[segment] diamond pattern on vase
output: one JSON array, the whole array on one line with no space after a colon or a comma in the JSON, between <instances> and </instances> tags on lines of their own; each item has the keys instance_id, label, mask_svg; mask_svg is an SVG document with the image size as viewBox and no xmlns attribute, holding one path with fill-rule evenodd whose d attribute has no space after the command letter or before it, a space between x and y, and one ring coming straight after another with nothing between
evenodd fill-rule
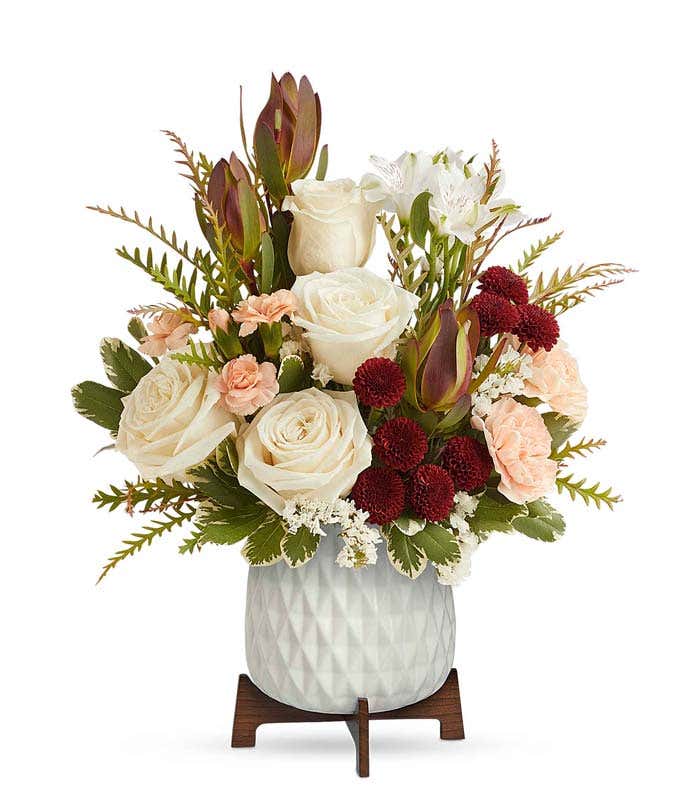
<instances>
[{"instance_id":1,"label":"diamond pattern on vase","mask_svg":"<svg viewBox=\"0 0 680 794\"><path fill-rule=\"evenodd\" d=\"M338 567L334 560L342 544L334 527L328 527L315 557L301 568L291 569L283 562L267 567L254 567L249 570L246 610L246 651L249 674L256 685L272 698L301 709L331 713L352 713L358 697L368 697L370 711L386 711L416 702L436 691L444 682L453 664L455 640L455 618L451 587L440 586L431 565L413 582L400 574L391 565L381 547L376 565L356 571Z\"/></svg>"}]
</instances>

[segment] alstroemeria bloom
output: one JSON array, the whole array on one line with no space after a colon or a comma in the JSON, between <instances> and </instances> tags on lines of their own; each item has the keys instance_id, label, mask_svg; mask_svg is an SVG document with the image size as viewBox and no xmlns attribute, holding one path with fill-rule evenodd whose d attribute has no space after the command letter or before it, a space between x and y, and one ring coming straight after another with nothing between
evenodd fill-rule
<instances>
[{"instance_id":1,"label":"alstroemeria bloom","mask_svg":"<svg viewBox=\"0 0 680 794\"><path fill-rule=\"evenodd\" d=\"M271 294L251 295L245 300L241 301L232 313L232 319L241 324L239 331L241 337L247 336L257 330L258 324L263 323L270 325L281 320L286 315L292 318L297 308L297 299L291 291L282 289Z\"/></svg>"},{"instance_id":2,"label":"alstroemeria bloom","mask_svg":"<svg viewBox=\"0 0 680 794\"><path fill-rule=\"evenodd\" d=\"M480 202L484 194L485 187L484 180L476 174L469 176L453 162L438 170L436 187L432 191L433 195L430 201L430 218L440 234L459 239L462 243L471 243L475 238L476 232L492 217L488 207Z\"/></svg>"},{"instance_id":3,"label":"alstroemeria bloom","mask_svg":"<svg viewBox=\"0 0 680 794\"><path fill-rule=\"evenodd\" d=\"M196 328L193 323L185 321L180 314L172 312L163 312L152 320L149 326L150 333L141 339L140 352L153 357L160 357L169 350L176 350L183 347L187 344L187 336L196 332Z\"/></svg>"},{"instance_id":4,"label":"alstroemeria bloom","mask_svg":"<svg viewBox=\"0 0 680 794\"><path fill-rule=\"evenodd\" d=\"M424 191L432 191L436 183L437 168L433 163L432 155L420 151L418 152L405 152L393 162L377 156L370 156L370 161L375 167L378 173L365 175L360 182L368 201L378 203L386 211L396 213L401 222L408 221L413 200Z\"/></svg>"}]
</instances>

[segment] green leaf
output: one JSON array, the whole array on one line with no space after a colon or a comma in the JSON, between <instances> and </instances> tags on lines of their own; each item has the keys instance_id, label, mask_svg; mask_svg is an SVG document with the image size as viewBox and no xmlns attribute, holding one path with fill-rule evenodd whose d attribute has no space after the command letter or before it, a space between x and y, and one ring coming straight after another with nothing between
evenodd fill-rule
<instances>
[{"instance_id":1,"label":"green leaf","mask_svg":"<svg viewBox=\"0 0 680 794\"><path fill-rule=\"evenodd\" d=\"M273 564L282 558L281 544L285 534L285 530L279 516L270 511L271 515L253 532L249 536L242 550L243 557L253 566L265 566Z\"/></svg>"},{"instance_id":2,"label":"green leaf","mask_svg":"<svg viewBox=\"0 0 680 794\"><path fill-rule=\"evenodd\" d=\"M579 424L574 422L571 418L554 412L548 412L541 415L552 440L552 447L553 451L559 449L578 428Z\"/></svg>"},{"instance_id":3,"label":"green leaf","mask_svg":"<svg viewBox=\"0 0 680 794\"><path fill-rule=\"evenodd\" d=\"M418 548L422 550L429 560L437 564L448 565L460 559L460 550L457 542L451 530L434 523L428 523L423 530L413 536L412 541Z\"/></svg>"},{"instance_id":4,"label":"green leaf","mask_svg":"<svg viewBox=\"0 0 680 794\"><path fill-rule=\"evenodd\" d=\"M196 488L206 497L214 501L219 505L230 508L242 508L257 503L256 497L249 491L238 484L233 475L225 473L212 458L208 458L202 463L188 470L188 474Z\"/></svg>"},{"instance_id":5,"label":"green leaf","mask_svg":"<svg viewBox=\"0 0 680 794\"><path fill-rule=\"evenodd\" d=\"M203 542L209 542L220 545L237 543L258 529L272 512L269 508L260 503L242 508L233 508L216 505L211 502L202 502L193 522L203 532Z\"/></svg>"},{"instance_id":6,"label":"green leaf","mask_svg":"<svg viewBox=\"0 0 680 794\"><path fill-rule=\"evenodd\" d=\"M409 225L411 236L415 243L421 247L424 247L427 233L430 227L429 212L429 201L432 194L426 191L419 194L414 200L411 207Z\"/></svg>"},{"instance_id":7,"label":"green leaf","mask_svg":"<svg viewBox=\"0 0 680 794\"><path fill-rule=\"evenodd\" d=\"M253 190L249 183L244 179L238 181L237 185L238 201L241 217L243 229L243 259L248 260L253 259L259 247L261 237L259 209Z\"/></svg>"},{"instance_id":8,"label":"green leaf","mask_svg":"<svg viewBox=\"0 0 680 794\"><path fill-rule=\"evenodd\" d=\"M85 381L73 387L71 394L76 411L84 417L109 430L113 433L117 432L123 407L121 399L125 396L124 392L90 381Z\"/></svg>"},{"instance_id":9,"label":"green leaf","mask_svg":"<svg viewBox=\"0 0 680 794\"><path fill-rule=\"evenodd\" d=\"M261 259L260 282L260 292L267 294L272 293L275 261L273 244L271 236L266 232L262 235L261 242Z\"/></svg>"},{"instance_id":10,"label":"green leaf","mask_svg":"<svg viewBox=\"0 0 680 794\"><path fill-rule=\"evenodd\" d=\"M427 559L419 547L414 543L413 538L405 534L395 526L382 530L387 542L387 550L388 558L396 570L403 575L411 579L415 579L426 569Z\"/></svg>"},{"instance_id":11,"label":"green leaf","mask_svg":"<svg viewBox=\"0 0 680 794\"><path fill-rule=\"evenodd\" d=\"M298 391L306 387L307 377L302 359L296 355L289 355L284 358L281 363L278 374L279 390L280 393L288 393Z\"/></svg>"},{"instance_id":12,"label":"green leaf","mask_svg":"<svg viewBox=\"0 0 680 794\"><path fill-rule=\"evenodd\" d=\"M528 511L525 505L519 505L509 501L494 489L488 489L485 493L480 496L478 505L474 514L467 519L471 529L480 537L484 537L490 532L512 532L512 522L518 515L527 515Z\"/></svg>"},{"instance_id":13,"label":"green leaf","mask_svg":"<svg viewBox=\"0 0 680 794\"><path fill-rule=\"evenodd\" d=\"M152 365L137 352L120 340L113 338L104 338L100 345L100 352L107 376L113 385L128 395L136 386L140 379L152 369Z\"/></svg>"},{"instance_id":14,"label":"green leaf","mask_svg":"<svg viewBox=\"0 0 680 794\"><path fill-rule=\"evenodd\" d=\"M560 513L548 503L543 500L538 500L526 505L528 515L518 515L512 522L513 529L529 537L547 542L555 541L564 533L565 525L564 519Z\"/></svg>"},{"instance_id":15,"label":"green leaf","mask_svg":"<svg viewBox=\"0 0 680 794\"><path fill-rule=\"evenodd\" d=\"M295 276L290 267L287 254L288 243L291 227L291 214L284 212L275 212L272 218L271 229L271 234L274 248L275 260L275 273L273 289L290 288L295 280Z\"/></svg>"},{"instance_id":16,"label":"green leaf","mask_svg":"<svg viewBox=\"0 0 680 794\"><path fill-rule=\"evenodd\" d=\"M423 530L426 524L426 520L409 514L404 514L392 522L403 534L411 537Z\"/></svg>"},{"instance_id":17,"label":"green leaf","mask_svg":"<svg viewBox=\"0 0 680 794\"><path fill-rule=\"evenodd\" d=\"M254 146L257 163L267 190L277 203L289 192L287 188L273 135L270 129L265 124L257 124L254 135Z\"/></svg>"},{"instance_id":18,"label":"green leaf","mask_svg":"<svg viewBox=\"0 0 680 794\"><path fill-rule=\"evenodd\" d=\"M129 322L127 328L128 331L135 340L139 342L147 335L147 329L140 317L134 316Z\"/></svg>"},{"instance_id":19,"label":"green leaf","mask_svg":"<svg viewBox=\"0 0 680 794\"><path fill-rule=\"evenodd\" d=\"M216 463L221 472L228 477L236 477L238 470L238 457L234 440L230 436L218 445L215 451L215 455Z\"/></svg>"},{"instance_id":20,"label":"green leaf","mask_svg":"<svg viewBox=\"0 0 680 794\"><path fill-rule=\"evenodd\" d=\"M301 527L294 533L287 533L283 539L281 545L281 549L285 562L292 568L300 567L312 559L318 547L320 540L320 536L313 533L306 527Z\"/></svg>"},{"instance_id":21,"label":"green leaf","mask_svg":"<svg viewBox=\"0 0 680 794\"><path fill-rule=\"evenodd\" d=\"M320 181L324 180L327 172L328 162L328 144L325 144L320 151L316 174L316 180Z\"/></svg>"}]
</instances>

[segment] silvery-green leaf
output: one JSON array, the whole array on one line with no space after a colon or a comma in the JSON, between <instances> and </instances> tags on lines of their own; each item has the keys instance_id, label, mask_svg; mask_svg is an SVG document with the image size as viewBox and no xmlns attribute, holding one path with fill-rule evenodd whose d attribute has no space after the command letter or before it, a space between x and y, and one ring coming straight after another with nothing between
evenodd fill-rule
<instances>
[{"instance_id":1,"label":"silvery-green leaf","mask_svg":"<svg viewBox=\"0 0 680 794\"><path fill-rule=\"evenodd\" d=\"M317 550L320 540L320 536L311 532L307 527L301 527L294 533L286 533L281 543L281 549L284 561L292 568L300 567L312 559Z\"/></svg>"},{"instance_id":2,"label":"silvery-green leaf","mask_svg":"<svg viewBox=\"0 0 680 794\"><path fill-rule=\"evenodd\" d=\"M412 536L421 531L425 526L427 520L411 516L402 515L392 523L404 534L408 536Z\"/></svg>"},{"instance_id":3,"label":"silvery-green leaf","mask_svg":"<svg viewBox=\"0 0 680 794\"><path fill-rule=\"evenodd\" d=\"M100 352L107 376L113 385L126 394L130 393L136 386L140 379L152 369L152 365L137 352L120 340L115 338L104 338L100 345Z\"/></svg>"},{"instance_id":4,"label":"silvery-green leaf","mask_svg":"<svg viewBox=\"0 0 680 794\"><path fill-rule=\"evenodd\" d=\"M548 542L553 542L563 535L565 527L564 517L551 505L543 500L538 500L526 505L528 515L519 515L512 521L512 528L532 538Z\"/></svg>"}]
</instances>

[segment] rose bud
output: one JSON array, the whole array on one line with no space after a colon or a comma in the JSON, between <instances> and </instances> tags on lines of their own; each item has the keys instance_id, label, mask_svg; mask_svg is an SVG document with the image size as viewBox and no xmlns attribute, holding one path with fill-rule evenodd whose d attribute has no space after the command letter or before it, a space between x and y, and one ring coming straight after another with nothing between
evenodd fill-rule
<instances>
[{"instance_id":1,"label":"rose bud","mask_svg":"<svg viewBox=\"0 0 680 794\"><path fill-rule=\"evenodd\" d=\"M315 158L320 135L321 119L321 109L318 95L314 91L307 77L303 76L298 86L291 73L286 73L278 80L272 75L269 99L261 112L255 125L254 148L259 167L268 190L277 202L288 192L287 186L297 179L304 178L310 170Z\"/></svg>"}]
</instances>

